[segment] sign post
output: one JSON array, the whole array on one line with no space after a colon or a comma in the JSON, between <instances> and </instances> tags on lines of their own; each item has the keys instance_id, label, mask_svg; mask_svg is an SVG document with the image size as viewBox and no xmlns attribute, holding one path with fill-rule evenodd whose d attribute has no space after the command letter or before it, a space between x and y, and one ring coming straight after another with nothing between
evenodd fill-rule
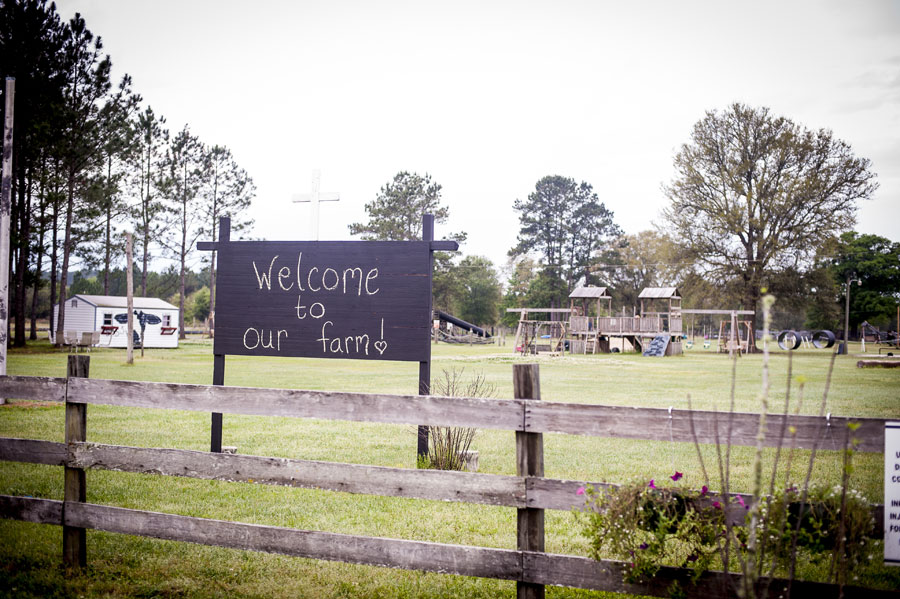
<instances>
[{"instance_id":1,"label":"sign post","mask_svg":"<svg viewBox=\"0 0 900 599\"><path fill-rule=\"evenodd\" d=\"M430 387L433 251L438 250L453 251L459 247L456 241L433 241L433 215L424 215L423 241L230 241L229 219L220 220L219 242L200 242L197 249L217 251L217 319L214 343L214 385L224 384L225 355L268 356L410 361L419 363L419 394L429 394ZM213 414L211 451L222 451L221 414ZM427 447L427 430L420 426L418 444L421 453L423 436Z\"/></svg>"}]
</instances>

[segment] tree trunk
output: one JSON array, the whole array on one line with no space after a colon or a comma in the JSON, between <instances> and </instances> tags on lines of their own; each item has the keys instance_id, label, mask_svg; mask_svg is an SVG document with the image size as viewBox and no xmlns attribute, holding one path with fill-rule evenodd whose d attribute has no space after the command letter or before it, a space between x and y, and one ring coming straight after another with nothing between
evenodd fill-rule
<instances>
[{"instance_id":1,"label":"tree trunk","mask_svg":"<svg viewBox=\"0 0 900 599\"><path fill-rule=\"evenodd\" d=\"M46 199L45 179L46 169L42 164L41 186L40 193L40 214L38 224L39 228L36 261L35 276L30 313L30 328L29 339L33 341L37 339L37 326L36 328L38 299L42 278L42 259L44 252L43 247L45 231ZM52 311L52 301L51 303L51 313Z\"/></svg>"},{"instance_id":2,"label":"tree trunk","mask_svg":"<svg viewBox=\"0 0 900 599\"><path fill-rule=\"evenodd\" d=\"M147 158L146 183L146 193L144 196L142 208L142 262L141 285L141 296L147 297L147 273L149 254L149 232L151 180L151 163L152 139L148 141Z\"/></svg>"},{"instance_id":3,"label":"tree trunk","mask_svg":"<svg viewBox=\"0 0 900 599\"><path fill-rule=\"evenodd\" d=\"M211 254L210 269L210 309L208 319L208 327L210 339L215 337L215 313L216 297L215 293L216 287L216 261L217 251L213 250ZM216 242L218 230L218 206L217 202L218 198L217 194L218 186L218 161L216 161L214 180L214 184L212 210L212 242Z\"/></svg>"},{"instance_id":4,"label":"tree trunk","mask_svg":"<svg viewBox=\"0 0 900 599\"><path fill-rule=\"evenodd\" d=\"M46 159L42 156L41 166L40 187L39 195L40 199L40 212L38 220L38 240L36 258L35 279L33 287L31 307L30 310L30 325L29 340L33 341L37 339L37 311L38 299L42 278L42 259L44 252L44 237L46 229L46 224L45 220L46 212L46 178L47 174L46 163Z\"/></svg>"},{"instance_id":5,"label":"tree trunk","mask_svg":"<svg viewBox=\"0 0 900 599\"><path fill-rule=\"evenodd\" d=\"M24 172L20 182L19 196L20 218L18 245L19 249L15 282L15 303L14 307L15 317L15 335L13 343L13 347L24 347L26 343L26 290L25 275L28 267L31 212L31 185L25 183Z\"/></svg>"},{"instance_id":6,"label":"tree trunk","mask_svg":"<svg viewBox=\"0 0 900 599\"><path fill-rule=\"evenodd\" d=\"M58 185L54 194L53 218L52 223L51 273L50 274L50 317L49 319L51 332L55 331L55 324L53 308L57 301L57 277L58 255L58 220L59 212ZM58 341L54 336L54 342Z\"/></svg>"},{"instance_id":7,"label":"tree trunk","mask_svg":"<svg viewBox=\"0 0 900 599\"><path fill-rule=\"evenodd\" d=\"M75 173L74 169L70 169L68 176L68 194L66 210L66 219L64 235L63 252L63 261L60 275L59 310L58 315L57 332L55 340L57 347L61 345L64 339L65 311L66 291L69 261L71 250L71 232L74 209L74 199Z\"/></svg>"},{"instance_id":8,"label":"tree trunk","mask_svg":"<svg viewBox=\"0 0 900 599\"><path fill-rule=\"evenodd\" d=\"M112 208L112 196L106 198L105 233L104 273L104 295L109 295L109 284L111 253L111 230ZM108 155L107 191L109 188L109 183L111 180L111 154Z\"/></svg>"}]
</instances>

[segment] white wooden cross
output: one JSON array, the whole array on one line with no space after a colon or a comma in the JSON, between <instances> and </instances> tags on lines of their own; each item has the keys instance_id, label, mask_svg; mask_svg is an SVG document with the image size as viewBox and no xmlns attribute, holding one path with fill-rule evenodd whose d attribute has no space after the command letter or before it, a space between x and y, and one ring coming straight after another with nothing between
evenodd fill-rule
<instances>
[{"instance_id":1,"label":"white wooden cross","mask_svg":"<svg viewBox=\"0 0 900 599\"><path fill-rule=\"evenodd\" d=\"M323 201L338 201L340 198L338 192L320 192L320 185L321 173L317 168L313 173L311 194L295 194L292 199L294 203L305 202L311 202L310 227L310 236L312 241L318 241L319 233L319 203Z\"/></svg>"}]
</instances>

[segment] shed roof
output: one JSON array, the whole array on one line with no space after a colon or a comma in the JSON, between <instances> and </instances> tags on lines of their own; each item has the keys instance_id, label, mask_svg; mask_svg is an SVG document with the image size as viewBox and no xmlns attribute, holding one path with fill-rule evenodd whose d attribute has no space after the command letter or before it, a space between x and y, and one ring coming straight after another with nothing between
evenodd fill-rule
<instances>
[{"instance_id":1,"label":"shed roof","mask_svg":"<svg viewBox=\"0 0 900 599\"><path fill-rule=\"evenodd\" d=\"M639 295L639 299L681 299L677 288L673 287L648 287L643 289Z\"/></svg>"},{"instance_id":2,"label":"shed roof","mask_svg":"<svg viewBox=\"0 0 900 599\"><path fill-rule=\"evenodd\" d=\"M127 308L127 298L123 296L93 295L86 294L77 294L67 299L78 298L98 307ZM178 310L178 307L158 298L148 297L138 297L136 295L133 299L133 309L159 309Z\"/></svg>"},{"instance_id":3,"label":"shed roof","mask_svg":"<svg viewBox=\"0 0 900 599\"><path fill-rule=\"evenodd\" d=\"M611 297L606 292L608 288L604 287L587 286L577 288L568 296L571 298L585 298L608 299Z\"/></svg>"}]
</instances>

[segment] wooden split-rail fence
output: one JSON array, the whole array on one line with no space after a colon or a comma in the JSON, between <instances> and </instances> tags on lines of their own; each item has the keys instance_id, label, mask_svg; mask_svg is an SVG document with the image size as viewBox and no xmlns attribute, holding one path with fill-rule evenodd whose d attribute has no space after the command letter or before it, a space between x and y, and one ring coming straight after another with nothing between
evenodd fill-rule
<instances>
[{"instance_id":1,"label":"wooden split-rail fence","mask_svg":"<svg viewBox=\"0 0 900 599\"><path fill-rule=\"evenodd\" d=\"M0 495L0 517L63 526L63 562L70 569L87 564L86 533L88 529L326 560L517 581L518 597L543 597L545 584L653 596L668 596L671 584L677 580L690 598L732 597L737 575L710 571L693 584L688 570L665 567L651 580L638 584L623 583L623 562L544 552L544 509L577 509L583 501L576 491L590 482L544 478L542 433L551 432L635 439L670 439L683 442L715 443L724 416L706 412L541 402L537 364L513 365L515 400L327 392L87 379L89 355L70 355L67 378L0 376L0 397L65 403L65 443L0 437L0 460L65 466L64 501ZM224 413L513 430L516 434L516 476L396 468L242 455L93 444L87 441L87 406L93 404ZM86 503L85 470L90 468L321 489L345 492L506 506L517 509L517 548L513 550L351 535L231 522ZM847 430L848 418L791 416L798 447L811 449L835 431ZM883 452L884 419L856 418L860 451ZM759 417L753 414L729 414L732 444L755 445ZM791 587L796 596L838 597L838 587L824 583L794 581ZM844 597L899 597L900 593L844 586ZM774 446L787 425L780 415L770 415L767 445ZM772 581L771 597L781 595L785 581Z\"/></svg>"}]
</instances>

